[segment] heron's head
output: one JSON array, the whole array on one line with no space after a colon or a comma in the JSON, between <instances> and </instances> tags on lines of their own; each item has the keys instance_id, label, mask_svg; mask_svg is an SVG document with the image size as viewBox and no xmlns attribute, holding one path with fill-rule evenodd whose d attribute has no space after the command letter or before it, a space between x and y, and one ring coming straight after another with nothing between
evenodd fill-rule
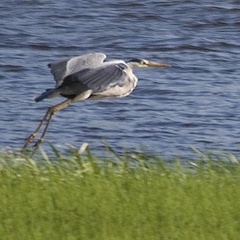
<instances>
[{"instance_id":1,"label":"heron's head","mask_svg":"<svg viewBox=\"0 0 240 240\"><path fill-rule=\"evenodd\" d=\"M171 67L171 65L165 63L161 63L150 61L143 59L133 59L127 62L127 64L128 64L132 67L157 67L161 68L166 67Z\"/></svg>"}]
</instances>

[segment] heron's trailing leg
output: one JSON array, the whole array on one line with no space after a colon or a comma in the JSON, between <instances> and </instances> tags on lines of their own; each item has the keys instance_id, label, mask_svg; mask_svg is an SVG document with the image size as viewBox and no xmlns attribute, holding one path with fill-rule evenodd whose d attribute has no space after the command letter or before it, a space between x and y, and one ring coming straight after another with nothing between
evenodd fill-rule
<instances>
[{"instance_id":1,"label":"heron's trailing leg","mask_svg":"<svg viewBox=\"0 0 240 240\"><path fill-rule=\"evenodd\" d=\"M40 129L41 129L41 127L47 119L49 115L49 113L50 107L48 110L41 121L40 122L40 123L34 132L28 137L27 137L24 145L22 149L23 150L27 148L30 143L32 143Z\"/></svg>"},{"instance_id":2,"label":"heron's trailing leg","mask_svg":"<svg viewBox=\"0 0 240 240\"><path fill-rule=\"evenodd\" d=\"M27 138L22 150L25 150L28 146L31 142L32 143L35 138L37 134L40 130L44 123L46 124L44 128L41 136L34 146L33 153L36 151L42 142L46 133L53 116L53 115L59 111L64 109L69 106L72 102L73 101L69 99L59 104L53 106L49 108L38 126L34 132Z\"/></svg>"}]
</instances>

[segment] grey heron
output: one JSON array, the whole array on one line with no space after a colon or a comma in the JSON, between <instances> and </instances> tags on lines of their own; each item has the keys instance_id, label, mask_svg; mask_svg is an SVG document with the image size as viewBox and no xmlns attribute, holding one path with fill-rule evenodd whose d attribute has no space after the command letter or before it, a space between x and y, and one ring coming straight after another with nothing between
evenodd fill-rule
<instances>
[{"instance_id":1,"label":"grey heron","mask_svg":"<svg viewBox=\"0 0 240 240\"><path fill-rule=\"evenodd\" d=\"M124 97L130 94L136 86L138 81L137 77L134 75L133 70L136 67L169 67L169 64L153 62L143 59L134 59L126 62L119 60L105 61L106 55L102 53L91 53L48 64L49 67L56 83L56 88L48 89L39 96L35 98L36 103L46 99L61 96L67 98L67 100L53 106L49 107L45 115L34 132L27 138L23 147L23 150L27 148L30 143L32 143L38 133L44 124L46 124L39 139L34 146L34 152L39 146L44 138L52 118L55 113L64 109L76 101L82 101L88 99L102 99L112 97Z\"/></svg>"}]
</instances>

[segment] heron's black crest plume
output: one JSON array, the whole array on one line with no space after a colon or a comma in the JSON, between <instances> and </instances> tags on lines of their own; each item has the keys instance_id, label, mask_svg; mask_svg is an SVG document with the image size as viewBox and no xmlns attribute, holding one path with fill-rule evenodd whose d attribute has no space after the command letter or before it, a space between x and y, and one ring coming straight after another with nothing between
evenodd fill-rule
<instances>
[{"instance_id":1,"label":"heron's black crest plume","mask_svg":"<svg viewBox=\"0 0 240 240\"><path fill-rule=\"evenodd\" d=\"M142 63L142 59L135 58L130 60L127 62L131 62Z\"/></svg>"}]
</instances>

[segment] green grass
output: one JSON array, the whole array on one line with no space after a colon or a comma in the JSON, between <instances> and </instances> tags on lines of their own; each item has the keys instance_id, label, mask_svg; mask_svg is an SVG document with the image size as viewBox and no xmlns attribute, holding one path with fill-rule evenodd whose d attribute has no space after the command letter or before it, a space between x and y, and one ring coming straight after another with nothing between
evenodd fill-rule
<instances>
[{"instance_id":1,"label":"green grass","mask_svg":"<svg viewBox=\"0 0 240 240\"><path fill-rule=\"evenodd\" d=\"M0 235L3 240L26 239L59 239L70 240L81 239L149 239L190 239L239 239L240 231L240 167L236 158L231 155L224 161L218 159L218 155L202 156L191 164L183 164L179 161L174 161L170 164L165 163L157 157L138 154L125 155L124 157L114 157L109 160L98 159L89 153L84 156L72 149L70 154L63 155L55 150L55 160L51 161L46 155L41 156L34 160L26 155L7 153L0 153Z\"/></svg>"}]
</instances>

